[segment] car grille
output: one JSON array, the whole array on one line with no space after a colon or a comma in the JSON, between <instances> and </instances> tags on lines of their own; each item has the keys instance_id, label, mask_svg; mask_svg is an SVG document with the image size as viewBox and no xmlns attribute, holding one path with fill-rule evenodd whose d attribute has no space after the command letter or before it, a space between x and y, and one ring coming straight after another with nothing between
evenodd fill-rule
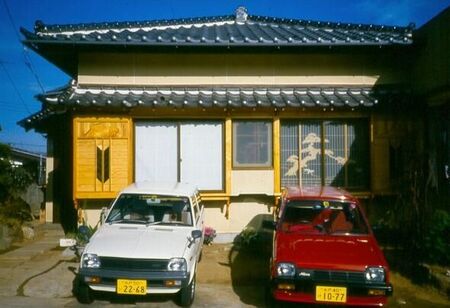
<instances>
[{"instance_id":1,"label":"car grille","mask_svg":"<svg viewBox=\"0 0 450 308\"><path fill-rule=\"evenodd\" d=\"M329 282L350 283L355 283L364 284L365 280L364 273L362 272L335 271L334 271L315 270L313 273L313 281Z\"/></svg>"},{"instance_id":2,"label":"car grille","mask_svg":"<svg viewBox=\"0 0 450 308\"><path fill-rule=\"evenodd\" d=\"M168 260L143 259L118 258L112 257L100 257L101 265L102 269L114 270L137 271L137 272L144 271L162 271L167 270Z\"/></svg>"}]
</instances>

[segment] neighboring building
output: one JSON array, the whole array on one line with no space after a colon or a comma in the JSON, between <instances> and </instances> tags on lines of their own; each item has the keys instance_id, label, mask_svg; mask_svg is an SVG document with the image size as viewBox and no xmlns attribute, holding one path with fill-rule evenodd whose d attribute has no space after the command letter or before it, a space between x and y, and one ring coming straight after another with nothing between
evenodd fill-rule
<instances>
[{"instance_id":1,"label":"neighboring building","mask_svg":"<svg viewBox=\"0 0 450 308\"><path fill-rule=\"evenodd\" d=\"M448 8L419 29L415 34L418 47L417 55L414 67L414 83L415 94L427 107L427 114L425 118L427 125L425 136L425 150L428 168L428 173L426 181L426 194L430 191L434 194L435 199L429 198L430 206L439 207L448 210L450 202L450 25L450 8Z\"/></svg>"},{"instance_id":2,"label":"neighboring building","mask_svg":"<svg viewBox=\"0 0 450 308\"><path fill-rule=\"evenodd\" d=\"M412 81L415 67L416 50L413 27L398 27L317 22L247 15L245 8L238 8L235 15L176 20L66 25L47 25L37 21L34 33L23 29L24 44L57 66L73 78L71 84L39 96L43 110L20 122L23 127L46 133L48 137L47 173L52 175L53 190L47 196L47 221L61 220L67 224L75 223L75 214L95 225L102 206L108 205L117 192L133 181L149 180L194 182L201 189L206 211L206 222L223 234L235 234L261 214L269 213L285 186L332 185L346 188L362 199L370 200L375 196L395 193L397 176L395 164L400 143L413 127L420 127L422 122Z\"/></svg>"},{"instance_id":3,"label":"neighboring building","mask_svg":"<svg viewBox=\"0 0 450 308\"><path fill-rule=\"evenodd\" d=\"M46 157L44 155L31 152L26 150L15 148L11 148L11 164L14 166L20 166L29 172L33 180L31 184L27 187L26 191L22 193L20 197L30 206L31 214L35 217L39 217L43 212L44 208L45 176Z\"/></svg>"}]
</instances>

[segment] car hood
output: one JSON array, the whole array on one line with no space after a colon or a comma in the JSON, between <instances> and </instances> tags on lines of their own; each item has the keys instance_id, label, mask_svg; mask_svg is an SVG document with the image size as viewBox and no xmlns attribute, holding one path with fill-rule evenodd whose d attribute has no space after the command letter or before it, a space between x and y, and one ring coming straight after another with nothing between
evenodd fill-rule
<instances>
[{"instance_id":1,"label":"car hood","mask_svg":"<svg viewBox=\"0 0 450 308\"><path fill-rule=\"evenodd\" d=\"M276 239L276 258L278 262L293 262L299 267L338 270L350 270L359 271L364 270L366 266L387 266L385 259L375 240L372 236L349 236L351 235L339 236L311 235L301 235L285 233L278 233Z\"/></svg>"},{"instance_id":2,"label":"car hood","mask_svg":"<svg viewBox=\"0 0 450 308\"><path fill-rule=\"evenodd\" d=\"M189 242L187 238L190 238L191 229L183 227L151 226L138 225L115 224L111 225L104 225L93 236L86 247L85 252L94 253L100 256L122 257L135 258L158 259L167 259L173 257L182 257Z\"/></svg>"}]
</instances>

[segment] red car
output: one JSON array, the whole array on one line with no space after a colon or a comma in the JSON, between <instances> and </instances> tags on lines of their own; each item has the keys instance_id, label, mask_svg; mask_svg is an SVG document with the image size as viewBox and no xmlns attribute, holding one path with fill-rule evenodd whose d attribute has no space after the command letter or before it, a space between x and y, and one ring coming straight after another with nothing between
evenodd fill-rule
<instances>
[{"instance_id":1,"label":"red car","mask_svg":"<svg viewBox=\"0 0 450 308\"><path fill-rule=\"evenodd\" d=\"M389 268L384 256L380 249L357 199L345 191L330 187L320 187L316 188L290 188L285 192L275 223L268 222L264 226L274 228L275 232L271 262L271 282L270 291L274 300L279 301L320 304L337 304L355 306L382 306L387 304L387 297L392 294L393 288L389 281Z\"/></svg>"}]
</instances>

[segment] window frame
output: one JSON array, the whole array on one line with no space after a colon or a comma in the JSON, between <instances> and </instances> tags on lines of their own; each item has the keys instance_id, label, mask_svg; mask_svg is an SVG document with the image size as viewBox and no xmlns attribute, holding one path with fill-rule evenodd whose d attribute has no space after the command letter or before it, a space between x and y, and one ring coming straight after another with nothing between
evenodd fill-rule
<instances>
[{"instance_id":1,"label":"window frame","mask_svg":"<svg viewBox=\"0 0 450 308\"><path fill-rule=\"evenodd\" d=\"M232 121L232 168L235 170L244 170L255 169L260 170L269 169L273 169L273 119L259 119L255 120L245 119L238 119ZM267 133L267 148L268 162L263 164L257 163L238 163L236 159L237 152L238 148L237 135L237 130L236 125L239 123L261 123L268 124Z\"/></svg>"}]
</instances>

